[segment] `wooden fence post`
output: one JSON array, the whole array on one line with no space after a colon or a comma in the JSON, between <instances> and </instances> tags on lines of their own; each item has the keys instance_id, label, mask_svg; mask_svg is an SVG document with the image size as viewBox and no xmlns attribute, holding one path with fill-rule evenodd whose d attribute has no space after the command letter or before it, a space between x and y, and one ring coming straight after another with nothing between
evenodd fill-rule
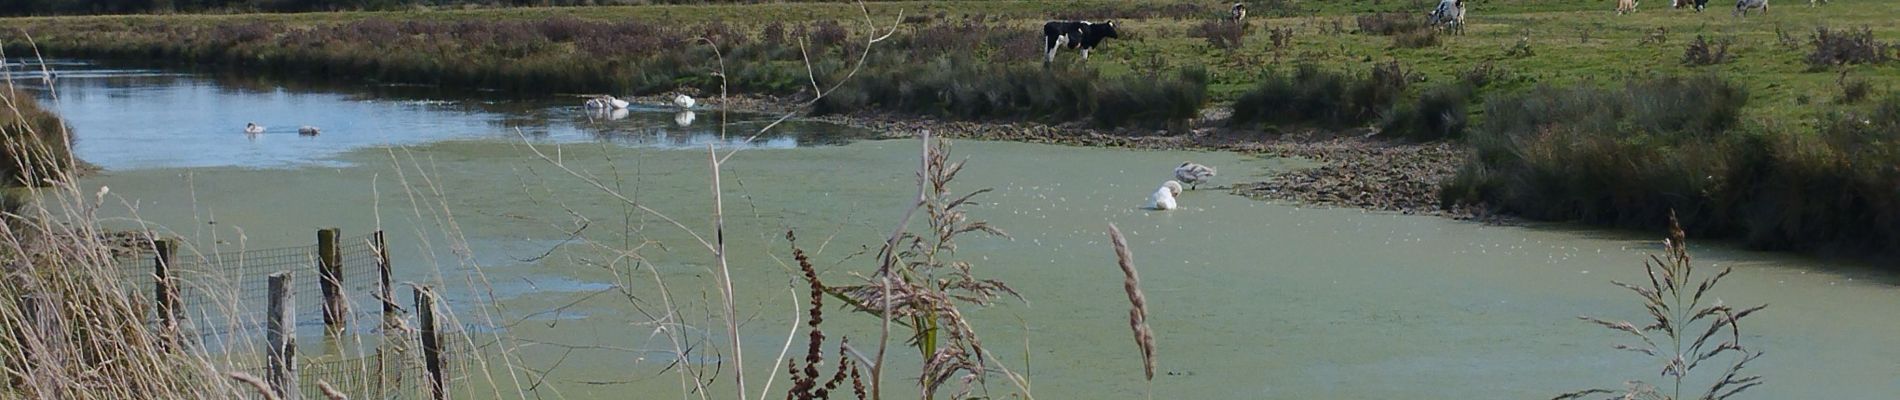
<instances>
[{"instance_id":1,"label":"wooden fence post","mask_svg":"<svg viewBox=\"0 0 1900 400\"><path fill-rule=\"evenodd\" d=\"M383 231L379 230L371 234L380 277L380 293L382 305L383 327L386 331L394 328L399 318L399 309L395 301L391 276L392 271L387 244Z\"/></svg>"},{"instance_id":2,"label":"wooden fence post","mask_svg":"<svg viewBox=\"0 0 1900 400\"><path fill-rule=\"evenodd\" d=\"M436 299L433 292L426 286L418 285L415 289L416 308L420 322L421 339L430 398L436 400L444 400L448 398L445 387L442 365L440 339L437 327L435 308Z\"/></svg>"},{"instance_id":3,"label":"wooden fence post","mask_svg":"<svg viewBox=\"0 0 1900 400\"><path fill-rule=\"evenodd\" d=\"M291 271L282 271L270 275L268 283L267 338L267 381L280 400L300 400L301 392L295 356L296 351L295 338L296 333L295 318L295 298L293 292Z\"/></svg>"},{"instance_id":4,"label":"wooden fence post","mask_svg":"<svg viewBox=\"0 0 1900 400\"><path fill-rule=\"evenodd\" d=\"M163 337L165 348L171 348L177 341L178 329L178 309L180 305L178 282L174 268L178 243L170 239L156 239L152 241L155 252L153 270L156 307Z\"/></svg>"},{"instance_id":5,"label":"wooden fence post","mask_svg":"<svg viewBox=\"0 0 1900 400\"><path fill-rule=\"evenodd\" d=\"M321 292L323 299L322 311L326 327L337 329L345 326L348 315L348 311L341 282L343 274L342 267L341 248L339 242L340 228L326 228L318 231L318 262Z\"/></svg>"}]
</instances>

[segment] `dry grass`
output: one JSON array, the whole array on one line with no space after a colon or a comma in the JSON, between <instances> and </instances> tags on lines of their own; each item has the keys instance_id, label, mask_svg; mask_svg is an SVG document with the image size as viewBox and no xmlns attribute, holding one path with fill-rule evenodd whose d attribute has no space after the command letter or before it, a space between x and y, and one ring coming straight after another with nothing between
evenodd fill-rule
<instances>
[{"instance_id":1,"label":"dry grass","mask_svg":"<svg viewBox=\"0 0 1900 400\"><path fill-rule=\"evenodd\" d=\"M1612 399L1649 399L1682 400L1686 389L1696 399L1718 400L1726 399L1763 383L1761 376L1745 374L1742 369L1763 354L1742 345L1739 321L1767 306L1739 308L1718 301L1704 302L1722 279L1731 273L1733 269L1725 268L1710 277L1697 277L1688 251L1685 234L1671 214L1669 236L1664 242L1666 252L1660 257L1652 255L1644 267L1650 280L1647 284L1614 282L1639 296L1650 318L1639 327L1636 322L1607 320L1586 315L1580 319L1629 335L1640 343L1614 345L1614 349L1639 353L1660 361L1663 386L1640 381L1631 382L1624 390L1590 389L1559 395L1556 400L1585 398L1594 395L1605 395ZM1699 394L1694 394L1696 383L1684 381L1706 363L1724 363L1727 368Z\"/></svg>"},{"instance_id":2,"label":"dry grass","mask_svg":"<svg viewBox=\"0 0 1900 400\"><path fill-rule=\"evenodd\" d=\"M1130 316L1130 326L1142 356L1145 379L1152 382L1156 367L1154 335L1147 322L1147 303L1145 295L1140 288L1140 278L1133 262L1133 256L1122 234L1116 226L1111 223L1108 231L1119 265L1125 276L1124 287L1131 303Z\"/></svg>"}]
</instances>

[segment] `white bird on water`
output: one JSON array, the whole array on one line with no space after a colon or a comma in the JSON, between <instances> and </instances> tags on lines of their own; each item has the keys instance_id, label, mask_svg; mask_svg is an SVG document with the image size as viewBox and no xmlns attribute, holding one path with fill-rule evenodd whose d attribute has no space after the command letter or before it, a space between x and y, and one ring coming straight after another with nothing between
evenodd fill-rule
<instances>
[{"instance_id":1,"label":"white bird on water","mask_svg":"<svg viewBox=\"0 0 1900 400\"><path fill-rule=\"evenodd\" d=\"M300 127L298 131L299 135L304 136L316 136L320 134L320 129L313 126L305 125Z\"/></svg>"},{"instance_id":2,"label":"white bird on water","mask_svg":"<svg viewBox=\"0 0 1900 400\"><path fill-rule=\"evenodd\" d=\"M1183 183L1190 185L1190 188L1197 188L1198 183L1204 182L1210 178L1216 176L1216 169L1208 166L1191 162L1185 162L1178 167L1174 169L1174 173L1175 179Z\"/></svg>"},{"instance_id":3,"label":"white bird on water","mask_svg":"<svg viewBox=\"0 0 1900 400\"><path fill-rule=\"evenodd\" d=\"M1180 182L1170 180L1165 182L1151 195L1145 208L1156 210L1172 210L1177 208L1176 197L1181 193L1182 189Z\"/></svg>"},{"instance_id":4,"label":"white bird on water","mask_svg":"<svg viewBox=\"0 0 1900 400\"><path fill-rule=\"evenodd\" d=\"M248 123L243 131L247 134L253 135L260 134L265 132L265 127L258 125L254 123Z\"/></svg>"},{"instance_id":5,"label":"white bird on water","mask_svg":"<svg viewBox=\"0 0 1900 400\"><path fill-rule=\"evenodd\" d=\"M697 102L691 97L684 94L677 94L672 103L677 107L684 109L691 109Z\"/></svg>"},{"instance_id":6,"label":"white bird on water","mask_svg":"<svg viewBox=\"0 0 1900 400\"><path fill-rule=\"evenodd\" d=\"M630 102L616 98L610 95L601 95L599 96L590 98L584 104L586 108L593 109L611 110L626 109L630 104Z\"/></svg>"}]
</instances>

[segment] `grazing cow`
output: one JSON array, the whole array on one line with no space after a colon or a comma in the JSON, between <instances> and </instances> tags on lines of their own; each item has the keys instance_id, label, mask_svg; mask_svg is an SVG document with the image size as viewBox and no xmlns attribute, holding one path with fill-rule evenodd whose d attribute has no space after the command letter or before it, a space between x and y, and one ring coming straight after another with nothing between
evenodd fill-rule
<instances>
[{"instance_id":1,"label":"grazing cow","mask_svg":"<svg viewBox=\"0 0 1900 400\"><path fill-rule=\"evenodd\" d=\"M1809 0L1810 6L1810 7L1814 7L1818 5L1823 5L1828 3L1828 0Z\"/></svg>"},{"instance_id":2,"label":"grazing cow","mask_svg":"<svg viewBox=\"0 0 1900 400\"><path fill-rule=\"evenodd\" d=\"M1619 16L1634 11L1638 4L1636 0L1618 0L1616 11Z\"/></svg>"},{"instance_id":3,"label":"grazing cow","mask_svg":"<svg viewBox=\"0 0 1900 400\"><path fill-rule=\"evenodd\" d=\"M1761 9L1761 13L1765 15L1768 11L1768 0L1738 0L1733 15L1744 18L1748 10L1757 8Z\"/></svg>"},{"instance_id":4,"label":"grazing cow","mask_svg":"<svg viewBox=\"0 0 1900 400\"><path fill-rule=\"evenodd\" d=\"M1451 32L1462 34L1464 29L1465 7L1462 0L1442 0L1439 4L1429 15L1429 23L1434 26L1440 26L1450 28Z\"/></svg>"},{"instance_id":5,"label":"grazing cow","mask_svg":"<svg viewBox=\"0 0 1900 400\"><path fill-rule=\"evenodd\" d=\"M1703 11L1706 6L1708 0L1673 0L1672 7L1678 9L1686 7L1692 7L1695 11L1699 12Z\"/></svg>"},{"instance_id":6,"label":"grazing cow","mask_svg":"<svg viewBox=\"0 0 1900 400\"><path fill-rule=\"evenodd\" d=\"M1088 58L1088 52L1107 38L1118 38L1118 34L1112 21L1100 23L1093 23L1086 21L1052 21L1045 24L1044 28L1045 42L1045 64L1052 63L1058 48L1066 46L1072 49L1080 49L1083 60Z\"/></svg>"},{"instance_id":7,"label":"grazing cow","mask_svg":"<svg viewBox=\"0 0 1900 400\"><path fill-rule=\"evenodd\" d=\"M1244 3L1235 3L1232 7L1228 19L1233 22L1243 22L1247 12Z\"/></svg>"}]
</instances>

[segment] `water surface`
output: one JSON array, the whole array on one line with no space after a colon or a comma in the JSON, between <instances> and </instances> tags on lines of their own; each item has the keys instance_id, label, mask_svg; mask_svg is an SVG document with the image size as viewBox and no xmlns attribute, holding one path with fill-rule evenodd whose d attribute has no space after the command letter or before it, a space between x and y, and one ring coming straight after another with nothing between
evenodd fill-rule
<instances>
[{"instance_id":1,"label":"water surface","mask_svg":"<svg viewBox=\"0 0 1900 400\"><path fill-rule=\"evenodd\" d=\"M1183 194L1178 212L1152 212L1135 208L1184 159L1220 166L1224 183L1258 178L1291 163L1236 154L1102 149L964 140L953 151L971 160L954 189L995 188L970 209L972 218L992 221L1010 237L966 237L954 256L1021 291L1027 299L968 311L997 360L1032 379L1035 394L1048 398L1140 398L1146 389L1126 321L1127 301L1103 230L1112 221L1129 235L1152 309L1161 369L1152 387L1157 398L1546 398L1561 392L1654 377L1661 365L1608 347L1623 337L1577 320L1579 314L1630 320L1644 315L1635 298L1609 281L1643 279L1641 261L1658 248L1657 235L1550 227L1498 227L1442 219L1258 202L1208 188ZM712 238L711 177L703 144L669 138L717 136L672 125L670 113L639 112L619 121L592 122L568 100L407 100L334 92L237 87L190 75L61 80L61 107L80 134L80 154L109 169L84 184L112 186L112 212L163 226L206 250L303 244L317 227L339 226L349 234L381 228L390 232L400 279L445 287L461 322L487 325L516 345L517 364L551 374L538 388L544 396L578 398L689 398L669 366L673 347L654 320L665 300L679 308L691 346L726 340L711 301L717 297L711 257L692 234ZM874 268L866 251L888 233L912 195L918 143L899 139L813 146L794 138L789 145L759 145L731 156L721 173L728 245L753 390L784 361L777 356L804 301L784 233L793 229L830 283L847 283ZM1772 305L1746 323L1745 343L1768 352L1754 367L1769 383L1736 398L1888 399L1900 388L1900 321L1882 317L1900 305L1895 276L1846 263L1748 251L1691 239L1698 266L1736 269L1717 296L1725 303ZM876 336L875 318L827 308L825 331L869 349ZM281 134L253 141L237 131L247 119L278 126L327 124L318 139ZM893 349L891 386L906 387L917 355ZM464 388L482 397L516 393L514 379L495 374L501 390ZM699 349L690 360L708 366L733 356ZM1007 381L992 377L993 395L1010 391ZM521 138L512 129L546 132Z\"/></svg>"}]
</instances>

